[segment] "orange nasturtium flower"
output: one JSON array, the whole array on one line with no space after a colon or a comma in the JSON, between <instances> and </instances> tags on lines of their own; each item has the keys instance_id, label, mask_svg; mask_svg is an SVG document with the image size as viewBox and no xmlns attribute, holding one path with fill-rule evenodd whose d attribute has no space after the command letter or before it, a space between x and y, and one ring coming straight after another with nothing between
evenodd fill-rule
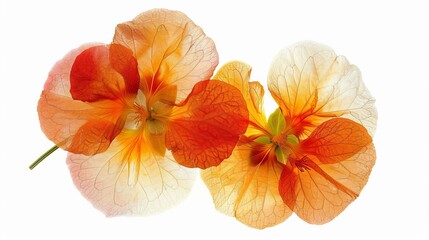
<instances>
[{"instance_id":1,"label":"orange nasturtium flower","mask_svg":"<svg viewBox=\"0 0 429 240\"><path fill-rule=\"evenodd\" d=\"M38 110L42 130L57 146L69 152L67 160L74 183L81 192L97 208L109 216L128 214L151 214L167 208L184 198L191 189L194 174L191 168L205 168L217 165L231 154L239 138L246 130L248 122L248 111L241 93L237 88L222 81L209 80L218 62L218 55L212 40L183 13L159 9L142 13L132 21L117 25L112 44L107 45L99 44L85 45L72 51L56 64L51 71L39 101Z\"/></svg>"},{"instance_id":2,"label":"orange nasturtium flower","mask_svg":"<svg viewBox=\"0 0 429 240\"><path fill-rule=\"evenodd\" d=\"M360 71L356 66L349 64L345 57L336 55L328 46L310 42L300 42L280 52L272 64L268 79L268 88L279 107L266 121L262 106L263 89L258 82L249 82L251 67L241 62L234 62L224 65L213 78L227 82L237 87L242 91L249 110L249 126L245 134L241 136L238 144L232 155L218 166L202 171L202 178L210 191L217 209L226 214L233 216L243 223L251 227L260 229L281 223L294 212L307 223L322 224L330 221L343 211L358 195L366 183L376 158L372 137L376 127L377 115L373 99L361 79Z\"/></svg>"}]
</instances>

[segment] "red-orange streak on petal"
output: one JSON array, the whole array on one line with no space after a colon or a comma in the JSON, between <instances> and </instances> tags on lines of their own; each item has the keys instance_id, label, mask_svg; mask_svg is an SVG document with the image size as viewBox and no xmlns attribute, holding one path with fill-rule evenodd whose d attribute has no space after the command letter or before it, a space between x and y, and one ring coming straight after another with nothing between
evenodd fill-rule
<instances>
[{"instance_id":1,"label":"red-orange streak on petal","mask_svg":"<svg viewBox=\"0 0 429 240\"><path fill-rule=\"evenodd\" d=\"M179 112L170 123L166 136L166 147L171 150L176 160L181 164L188 167L192 167L205 168L217 165L230 156L238 140L240 135L246 131L248 123L248 111L242 95L238 89L226 83L215 80L207 80L196 84L186 100L172 111Z\"/></svg>"},{"instance_id":2,"label":"red-orange streak on petal","mask_svg":"<svg viewBox=\"0 0 429 240\"><path fill-rule=\"evenodd\" d=\"M337 181L320 168L317 164L307 157L304 157L295 163L297 167L300 171L311 170L313 170L323 177L332 184L336 186L337 188L346 193L353 198L355 198L359 195Z\"/></svg>"},{"instance_id":3,"label":"red-orange streak on petal","mask_svg":"<svg viewBox=\"0 0 429 240\"><path fill-rule=\"evenodd\" d=\"M250 145L251 150L250 151L250 160L253 165L257 165L260 164L269 159L274 159L275 161L274 145L270 144L263 144L255 142L251 142Z\"/></svg>"},{"instance_id":4,"label":"red-orange streak on petal","mask_svg":"<svg viewBox=\"0 0 429 240\"><path fill-rule=\"evenodd\" d=\"M299 175L298 177L298 172L299 170L297 168L293 168L289 163L283 170L279 180L279 193L282 198L284 203L292 210L294 210L297 192L299 190L297 187Z\"/></svg>"},{"instance_id":5,"label":"red-orange streak on petal","mask_svg":"<svg viewBox=\"0 0 429 240\"><path fill-rule=\"evenodd\" d=\"M73 99L90 102L106 99L120 99L129 94L135 96L139 86L139 76L137 66L137 62L133 56L131 51L125 47L118 44L112 44L93 47L86 50L77 56L70 73L70 89Z\"/></svg>"},{"instance_id":6,"label":"red-orange streak on petal","mask_svg":"<svg viewBox=\"0 0 429 240\"><path fill-rule=\"evenodd\" d=\"M358 152L367 145L372 142L372 139L365 128L361 125L351 120L343 118L334 118L323 123L313 131L309 137L301 143L301 149L304 154L310 154L316 156L320 162L326 164L339 162L352 156Z\"/></svg>"}]
</instances>

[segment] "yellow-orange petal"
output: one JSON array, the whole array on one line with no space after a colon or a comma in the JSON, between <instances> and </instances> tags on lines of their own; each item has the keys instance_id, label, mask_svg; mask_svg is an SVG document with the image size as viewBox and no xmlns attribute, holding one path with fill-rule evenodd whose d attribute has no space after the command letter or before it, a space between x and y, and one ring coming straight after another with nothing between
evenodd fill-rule
<instances>
[{"instance_id":1,"label":"yellow-orange petal","mask_svg":"<svg viewBox=\"0 0 429 240\"><path fill-rule=\"evenodd\" d=\"M301 139L305 138L321 123L333 117L339 117L348 118L362 124L372 136L375 131L377 119L377 113L374 105L375 101L362 81L359 69L354 65L350 64L345 57L336 55L332 49L324 45L312 42L300 42L281 51L275 58L270 69L268 81L268 88L284 114L289 127L293 129L293 134L301 136Z\"/></svg>"},{"instance_id":2,"label":"yellow-orange petal","mask_svg":"<svg viewBox=\"0 0 429 240\"><path fill-rule=\"evenodd\" d=\"M216 209L225 214L236 217L239 221L253 228L261 229L279 224L290 216L292 212L284 203L279 194L278 186L279 180L282 170L282 166L276 161L274 152L269 145L254 142L245 144L236 147L232 156L222 162L219 166L206 169L201 172L201 176L212 196Z\"/></svg>"},{"instance_id":3,"label":"yellow-orange petal","mask_svg":"<svg viewBox=\"0 0 429 240\"><path fill-rule=\"evenodd\" d=\"M177 85L177 98L176 102L182 101L191 92L192 88L196 82L208 79L212 76L214 70L218 63L218 55L214 44L212 40L204 34L203 30L192 22L186 15L180 12L163 9L156 9L141 13L141 14L131 21L120 24L116 27L115 35L113 41L129 48L133 51L134 55L138 62L140 75L142 79L140 87L146 96L150 96L154 95L163 88L169 85Z\"/></svg>"},{"instance_id":4,"label":"yellow-orange petal","mask_svg":"<svg viewBox=\"0 0 429 240\"><path fill-rule=\"evenodd\" d=\"M58 146L68 151L89 155L105 151L114 137L118 135L124 124L127 114L125 110L137 93L137 86L135 77L130 77L117 67L120 72L116 72L115 67L122 60L121 56L112 57L106 45L85 45L69 53L64 59L59 61L51 71L38 103L38 112L41 127L46 136ZM108 91L104 91L99 97L94 89L98 83L94 84L94 79L85 77L95 76L90 72L98 72L98 82L106 81L117 86L113 94L108 95ZM99 55L94 59L92 54L94 49L104 49L103 54ZM136 65L131 61L123 63L131 68ZM78 72L80 77L74 76L74 80L69 79L73 72ZM95 64L86 64L91 61Z\"/></svg>"},{"instance_id":5,"label":"yellow-orange petal","mask_svg":"<svg viewBox=\"0 0 429 240\"><path fill-rule=\"evenodd\" d=\"M353 156L345 160L332 164L322 164L316 165L314 156L311 156L306 159L307 163L301 164L299 168L288 165L283 171L280 178L279 187L280 194L283 200L300 218L309 223L316 224L323 224L330 221L341 213L360 193L367 182L372 168L375 162L375 149L373 144L369 143Z\"/></svg>"},{"instance_id":6,"label":"yellow-orange petal","mask_svg":"<svg viewBox=\"0 0 429 240\"><path fill-rule=\"evenodd\" d=\"M166 145L167 149L171 150L177 162L188 167L192 167L205 168L218 165L222 161L230 156L238 140L240 135L246 131L248 123L248 111L242 95L238 89L231 85L217 80L208 80L197 83L187 99L173 109L173 114L170 120L166 136Z\"/></svg>"},{"instance_id":7,"label":"yellow-orange petal","mask_svg":"<svg viewBox=\"0 0 429 240\"><path fill-rule=\"evenodd\" d=\"M216 73L213 79L219 80L230 84L234 86L240 90L246 102L249 112L249 120L257 124L263 128L267 127L265 114L263 108L263 102L264 90L262 86L259 82L250 82L251 66L243 62L237 61L233 61L223 65Z\"/></svg>"},{"instance_id":8,"label":"yellow-orange petal","mask_svg":"<svg viewBox=\"0 0 429 240\"><path fill-rule=\"evenodd\" d=\"M332 163L336 163L349 158L354 155L367 145L372 142L372 139L365 128L361 125L351 120L343 118L334 118L323 123L314 130L308 138L301 142L301 150L307 154L315 155L319 161L325 164Z\"/></svg>"},{"instance_id":9,"label":"yellow-orange petal","mask_svg":"<svg viewBox=\"0 0 429 240\"><path fill-rule=\"evenodd\" d=\"M107 151L91 156L72 154L68 155L67 161L73 181L80 192L98 209L108 216L127 215L145 215L154 214L172 207L184 199L190 191L194 181L195 175L194 170L179 166L168 151L163 157L156 154L152 154L138 130L124 130L112 143Z\"/></svg>"}]
</instances>

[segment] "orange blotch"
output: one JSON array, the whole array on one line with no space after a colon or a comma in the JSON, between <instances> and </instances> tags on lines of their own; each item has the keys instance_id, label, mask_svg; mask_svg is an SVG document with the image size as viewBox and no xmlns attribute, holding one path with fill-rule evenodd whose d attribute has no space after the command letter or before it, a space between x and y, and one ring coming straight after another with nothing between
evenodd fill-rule
<instances>
[{"instance_id":1,"label":"orange blotch","mask_svg":"<svg viewBox=\"0 0 429 240\"><path fill-rule=\"evenodd\" d=\"M205 168L217 165L230 156L238 140L240 135L246 131L248 123L248 112L245 101L242 96L239 90L231 85L217 80L207 80L196 84L187 99L173 109L173 118L169 124L166 136L166 147L171 150L177 162L188 167L192 167Z\"/></svg>"}]
</instances>

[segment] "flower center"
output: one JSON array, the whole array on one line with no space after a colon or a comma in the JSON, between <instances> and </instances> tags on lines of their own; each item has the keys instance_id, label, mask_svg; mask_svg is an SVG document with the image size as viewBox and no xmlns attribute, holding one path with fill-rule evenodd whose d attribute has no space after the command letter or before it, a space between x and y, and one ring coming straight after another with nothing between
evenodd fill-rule
<instances>
[{"instance_id":1,"label":"flower center","mask_svg":"<svg viewBox=\"0 0 429 240\"><path fill-rule=\"evenodd\" d=\"M168 105L159 101L149 104L146 99L142 92L139 90L136 98L132 108L128 116L127 120L125 124L125 128L135 130L147 130L150 134L159 135L163 134L165 131L165 122L171 110L171 106Z\"/></svg>"},{"instance_id":2,"label":"flower center","mask_svg":"<svg viewBox=\"0 0 429 240\"><path fill-rule=\"evenodd\" d=\"M288 160L289 155L294 152L296 151L296 147L299 142L299 138L292 134L289 134L283 133L278 135L277 135L272 138L272 142L276 145L275 152L277 160L278 161L283 164L286 164Z\"/></svg>"}]
</instances>

